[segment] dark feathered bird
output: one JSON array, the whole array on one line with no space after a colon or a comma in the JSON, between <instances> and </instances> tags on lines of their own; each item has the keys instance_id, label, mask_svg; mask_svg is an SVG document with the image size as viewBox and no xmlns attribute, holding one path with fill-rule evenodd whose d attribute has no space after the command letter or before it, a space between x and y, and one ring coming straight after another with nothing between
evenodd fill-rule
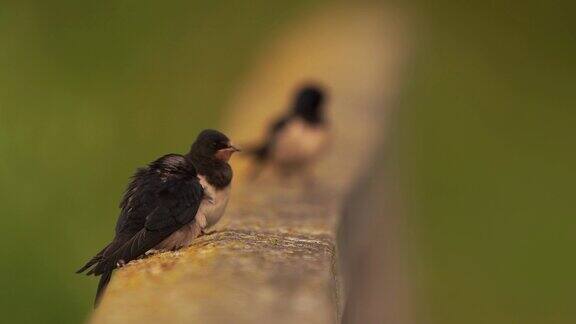
<instances>
[{"instance_id":1,"label":"dark feathered bird","mask_svg":"<svg viewBox=\"0 0 576 324\"><path fill-rule=\"evenodd\" d=\"M247 150L246 153L253 156L255 164L253 177L257 176L264 165L271 165L283 174L289 174L304 169L320 155L327 146L329 135L329 126L326 120L324 108L326 94L320 87L313 85L308 85L301 88L297 93L289 111L271 124L268 129L267 135L262 143Z\"/></svg>"},{"instance_id":2,"label":"dark feathered bird","mask_svg":"<svg viewBox=\"0 0 576 324\"><path fill-rule=\"evenodd\" d=\"M142 256L151 249L164 250L172 250L188 245L205 230L215 224L223 214L229 198L232 170L228 162L232 154L238 151L224 134L214 130L205 130L199 134L187 155L168 154L151 163L147 167L138 169L128 186L120 205L121 210L116 226L114 240L76 272L81 273L87 270L87 274L101 276L96 295L95 305L97 305L111 277L113 270L119 266Z\"/></svg>"}]
</instances>

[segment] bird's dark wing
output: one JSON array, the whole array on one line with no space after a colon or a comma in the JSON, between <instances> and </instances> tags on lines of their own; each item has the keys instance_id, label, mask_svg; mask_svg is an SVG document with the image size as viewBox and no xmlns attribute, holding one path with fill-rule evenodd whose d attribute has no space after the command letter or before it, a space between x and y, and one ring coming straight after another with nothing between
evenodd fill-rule
<instances>
[{"instance_id":1,"label":"bird's dark wing","mask_svg":"<svg viewBox=\"0 0 576 324\"><path fill-rule=\"evenodd\" d=\"M107 272L115 268L120 261L124 262L128 262L137 258L161 242L171 234L193 220L197 212L204 194L203 189L196 176L185 179L178 178L167 180L161 187L157 194L157 207L146 217L144 227L141 229L121 246L104 257L86 274L92 274L99 275Z\"/></svg>"},{"instance_id":2,"label":"bird's dark wing","mask_svg":"<svg viewBox=\"0 0 576 324\"><path fill-rule=\"evenodd\" d=\"M155 207L157 203L156 193L162 184L161 174L148 167L137 170L126 190L122 200L120 204L121 212L117 222L115 231L117 236L122 236L123 233L129 234L129 238L144 227L146 217Z\"/></svg>"},{"instance_id":3,"label":"bird's dark wing","mask_svg":"<svg viewBox=\"0 0 576 324\"><path fill-rule=\"evenodd\" d=\"M120 205L121 211L116 225L115 236L112 242L105 247L93 257L81 268L76 272L79 273L83 272L102 260L107 255L121 246L141 229L144 227L146 216L152 211L151 206L155 205L155 191L159 188L161 181L159 174L151 171L149 167L138 169L132 178L125 192Z\"/></svg>"},{"instance_id":4,"label":"bird's dark wing","mask_svg":"<svg viewBox=\"0 0 576 324\"><path fill-rule=\"evenodd\" d=\"M83 272L100 262L109 255L117 250L144 228L147 218L159 205L159 197L158 193L165 187L166 172L176 166L181 165L186 163L185 158L177 154L168 154L152 162L146 167L138 169L132 178L125 192L122 200L120 204L121 211L116 226L114 240L87 262L77 273ZM193 175L194 171L189 174Z\"/></svg>"},{"instance_id":5,"label":"bird's dark wing","mask_svg":"<svg viewBox=\"0 0 576 324\"><path fill-rule=\"evenodd\" d=\"M132 237L136 233L143 228L147 217L157 206L157 193L163 185L166 178L166 173L180 165L186 164L185 158L181 155L175 154L167 154L152 162L145 168L138 169L127 188L120 204L121 212L116 225L116 235Z\"/></svg>"},{"instance_id":6,"label":"bird's dark wing","mask_svg":"<svg viewBox=\"0 0 576 324\"><path fill-rule=\"evenodd\" d=\"M119 248L128 240L134 236L139 230L143 228L147 216L153 209L156 204L156 191L160 188L162 181L159 172L153 169L152 165L165 158L163 157L144 168L139 168L132 177L130 183L126 189L122 200L120 204L121 211L116 226L114 240L106 246L93 257L81 268L76 273L81 273L88 269L103 259L107 255Z\"/></svg>"}]
</instances>

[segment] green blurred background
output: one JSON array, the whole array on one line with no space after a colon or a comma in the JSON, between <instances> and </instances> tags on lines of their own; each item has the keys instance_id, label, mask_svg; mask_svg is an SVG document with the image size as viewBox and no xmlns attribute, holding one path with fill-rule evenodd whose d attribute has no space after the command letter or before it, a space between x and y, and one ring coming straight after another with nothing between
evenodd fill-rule
<instances>
[{"instance_id":1,"label":"green blurred background","mask_svg":"<svg viewBox=\"0 0 576 324\"><path fill-rule=\"evenodd\" d=\"M416 254L416 288L420 323L576 323L576 264L573 253L576 242L575 172L576 158L576 22L573 16L576 6L574 1L441 1L416 2L418 16L417 55L403 98L401 128L405 136L402 158L407 166L405 174L411 178L409 232Z\"/></svg>"},{"instance_id":2,"label":"green blurred background","mask_svg":"<svg viewBox=\"0 0 576 324\"><path fill-rule=\"evenodd\" d=\"M27 0L0 3L0 164L1 256L0 299L5 323L74 323L82 321L90 310L96 281L72 272L110 238L118 211L117 204L129 176L139 166L166 152L184 152L200 128L216 127L235 86L250 67L260 47L311 5L332 5L327 1L127 1L61 1ZM576 323L576 264L570 254L575 243L576 221L573 199L576 161L575 142L576 65L575 6L569 1L412 1L407 9L413 13L416 52L408 73L401 109L402 156L410 200L407 235L415 256L414 286L420 323Z\"/></svg>"}]
</instances>

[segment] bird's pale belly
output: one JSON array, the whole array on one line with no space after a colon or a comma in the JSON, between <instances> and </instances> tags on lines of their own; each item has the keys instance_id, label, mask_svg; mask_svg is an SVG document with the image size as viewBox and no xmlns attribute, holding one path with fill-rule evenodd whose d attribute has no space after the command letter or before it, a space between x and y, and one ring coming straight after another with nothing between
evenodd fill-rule
<instances>
[{"instance_id":1,"label":"bird's pale belly","mask_svg":"<svg viewBox=\"0 0 576 324\"><path fill-rule=\"evenodd\" d=\"M302 121L296 121L289 125L277 135L277 139L273 149L272 156L273 160L280 164L298 164L305 163L319 155L326 146L328 137L326 127L314 127L309 125Z\"/></svg>"},{"instance_id":2,"label":"bird's pale belly","mask_svg":"<svg viewBox=\"0 0 576 324\"><path fill-rule=\"evenodd\" d=\"M224 213L229 200L230 186L227 187L221 190L215 190L210 193L210 198L205 199L202 201L197 214L197 220L203 229L209 228L213 226L220 220Z\"/></svg>"},{"instance_id":3,"label":"bird's pale belly","mask_svg":"<svg viewBox=\"0 0 576 324\"><path fill-rule=\"evenodd\" d=\"M230 186L217 190L207 183L203 177L199 175L200 181L205 191L206 197L203 199L196 214L194 221L184 226L180 229L172 234L162 242L155 247L155 249L164 250L170 250L190 245L194 239L201 235L202 231L215 225L220 220L224 213L229 200Z\"/></svg>"}]
</instances>

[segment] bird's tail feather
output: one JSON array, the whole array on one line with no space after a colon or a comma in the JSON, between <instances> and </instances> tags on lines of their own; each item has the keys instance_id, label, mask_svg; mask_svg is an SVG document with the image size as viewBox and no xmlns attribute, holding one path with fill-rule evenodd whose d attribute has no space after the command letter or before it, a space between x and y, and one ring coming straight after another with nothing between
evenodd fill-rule
<instances>
[{"instance_id":1,"label":"bird's tail feather","mask_svg":"<svg viewBox=\"0 0 576 324\"><path fill-rule=\"evenodd\" d=\"M98 307L104 292L111 278L112 274L112 270L105 272L100 276L99 284L98 285L94 303L94 308Z\"/></svg>"},{"instance_id":2,"label":"bird's tail feather","mask_svg":"<svg viewBox=\"0 0 576 324\"><path fill-rule=\"evenodd\" d=\"M97 255L92 258L82 267L75 272L79 274L85 271L97 263L102 259L102 257L101 255Z\"/></svg>"},{"instance_id":3,"label":"bird's tail feather","mask_svg":"<svg viewBox=\"0 0 576 324\"><path fill-rule=\"evenodd\" d=\"M114 241L106 246L93 257L82 267L75 272L79 274L87 270L98 263L103 259L106 252L114 243Z\"/></svg>"}]
</instances>

